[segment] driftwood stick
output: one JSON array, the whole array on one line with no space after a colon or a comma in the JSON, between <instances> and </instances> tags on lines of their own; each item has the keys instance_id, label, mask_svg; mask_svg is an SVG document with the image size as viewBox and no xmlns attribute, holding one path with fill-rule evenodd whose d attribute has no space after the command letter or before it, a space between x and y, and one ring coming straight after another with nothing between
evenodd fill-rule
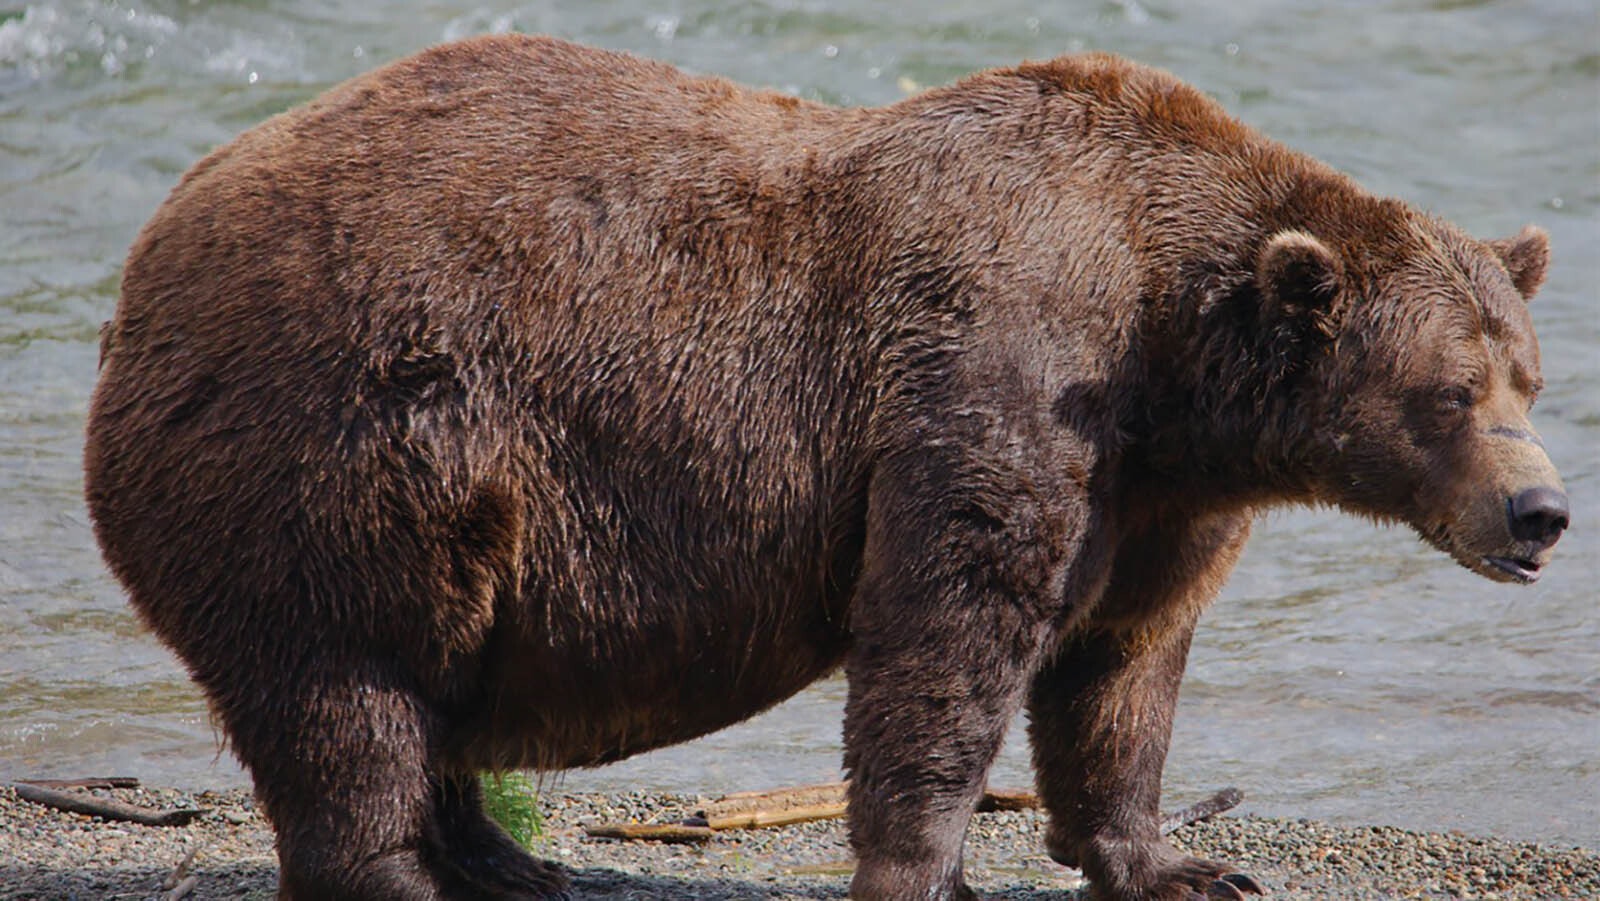
<instances>
[{"instance_id":1,"label":"driftwood stick","mask_svg":"<svg viewBox=\"0 0 1600 901\"><path fill-rule=\"evenodd\" d=\"M671 843L696 843L710 841L714 830L705 826L691 826L679 824L645 824L626 823L622 824L601 824L583 827L589 837L635 840L657 841Z\"/></svg>"},{"instance_id":2,"label":"driftwood stick","mask_svg":"<svg viewBox=\"0 0 1600 901\"><path fill-rule=\"evenodd\" d=\"M165 901L180 901L187 896L198 886L200 879L199 875L189 875L171 889L165 897Z\"/></svg>"},{"instance_id":3,"label":"driftwood stick","mask_svg":"<svg viewBox=\"0 0 1600 901\"><path fill-rule=\"evenodd\" d=\"M1016 811L1034 809L1040 806L1039 798L1034 793L1022 790L996 789L990 786L985 792L977 808L977 812Z\"/></svg>"},{"instance_id":4,"label":"driftwood stick","mask_svg":"<svg viewBox=\"0 0 1600 901\"><path fill-rule=\"evenodd\" d=\"M20 784L25 784L54 789L89 789L138 788L141 782L137 777L111 776L109 777L88 777L72 779L28 779L16 780Z\"/></svg>"},{"instance_id":5,"label":"driftwood stick","mask_svg":"<svg viewBox=\"0 0 1600 901\"><path fill-rule=\"evenodd\" d=\"M848 781L772 790L734 793L708 803L689 821L697 825L707 824L714 829L753 828L783 825L845 816ZM1030 791L988 788L976 809L980 812L1007 811L1031 809L1039 806L1038 798Z\"/></svg>"},{"instance_id":6,"label":"driftwood stick","mask_svg":"<svg viewBox=\"0 0 1600 901\"><path fill-rule=\"evenodd\" d=\"M1167 835L1185 826L1204 820L1237 806L1242 800L1243 794L1238 788L1230 787L1219 791L1210 797L1189 807L1164 816L1161 828L1161 835Z\"/></svg>"},{"instance_id":7,"label":"driftwood stick","mask_svg":"<svg viewBox=\"0 0 1600 901\"><path fill-rule=\"evenodd\" d=\"M622 839L691 842L707 841L715 831L776 827L847 816L847 782L837 782L764 791L732 793L709 803L678 824L602 824L585 828L590 836ZM1243 798L1238 788L1227 788L1196 804L1164 816L1160 830L1164 835L1237 806ZM1038 797L1032 792L991 788L986 790L977 808L979 812L1028 810L1041 806Z\"/></svg>"},{"instance_id":8,"label":"driftwood stick","mask_svg":"<svg viewBox=\"0 0 1600 901\"><path fill-rule=\"evenodd\" d=\"M764 791L753 791L728 794L717 800L708 803L696 814L710 822L758 812L772 812L795 808L806 808L845 804L848 783L842 781Z\"/></svg>"},{"instance_id":9,"label":"driftwood stick","mask_svg":"<svg viewBox=\"0 0 1600 901\"><path fill-rule=\"evenodd\" d=\"M704 824L713 830L752 829L786 826L801 823L843 817L847 812L847 803L841 799L836 801L805 806L790 806L777 809L758 809L736 814L704 818Z\"/></svg>"},{"instance_id":10,"label":"driftwood stick","mask_svg":"<svg viewBox=\"0 0 1600 901\"><path fill-rule=\"evenodd\" d=\"M64 811L151 826L183 826L208 811L204 809L179 809L156 811L137 807L113 800L22 783L15 783L11 786L18 796L25 800Z\"/></svg>"},{"instance_id":11,"label":"driftwood stick","mask_svg":"<svg viewBox=\"0 0 1600 901\"><path fill-rule=\"evenodd\" d=\"M199 851L199 846L189 849L187 854L163 882L162 888L170 891L175 890L178 886L189 878L189 871Z\"/></svg>"}]
</instances>

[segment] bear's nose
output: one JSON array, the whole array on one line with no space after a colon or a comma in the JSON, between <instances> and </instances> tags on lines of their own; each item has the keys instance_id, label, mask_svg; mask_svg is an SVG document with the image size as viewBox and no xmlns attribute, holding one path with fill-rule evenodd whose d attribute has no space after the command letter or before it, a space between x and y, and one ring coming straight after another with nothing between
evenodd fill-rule
<instances>
[{"instance_id":1,"label":"bear's nose","mask_svg":"<svg viewBox=\"0 0 1600 901\"><path fill-rule=\"evenodd\" d=\"M1524 490L1510 499L1509 506L1510 530L1515 539L1550 544L1556 541L1569 524L1569 509L1567 496L1558 489L1542 486Z\"/></svg>"}]
</instances>

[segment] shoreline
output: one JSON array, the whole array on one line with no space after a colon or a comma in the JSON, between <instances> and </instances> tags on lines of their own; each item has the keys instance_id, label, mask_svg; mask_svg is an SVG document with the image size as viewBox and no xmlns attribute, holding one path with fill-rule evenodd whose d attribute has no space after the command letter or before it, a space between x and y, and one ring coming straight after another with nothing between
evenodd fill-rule
<instances>
[{"instance_id":1,"label":"shoreline","mask_svg":"<svg viewBox=\"0 0 1600 901\"><path fill-rule=\"evenodd\" d=\"M1311 821L1224 815L1178 829L1169 839L1188 853L1232 862L1262 883L1273 899L1471 898L1475 899L1600 898L1600 851L1451 833L1425 833L1390 827L1342 827ZM191 899L269 899L275 897L277 866L270 830L244 790L188 792L155 788L96 790L93 794L148 808L202 807L208 811L186 826L148 827L63 812L21 800L10 787L0 787L0 899L143 899L168 897L172 873L193 850ZM532 851L569 868L575 899L662 899L666 901L741 901L745 899L844 899L852 865L843 819L769 829L719 832L702 846L588 838L581 826L598 822L672 822L692 812L707 797L640 792L617 795L550 792L539 798L545 826ZM1076 901L1084 896L1081 874L1050 862L1043 849L1043 816L1032 810L977 814L969 832L965 859L968 882L985 897L1013 901Z\"/></svg>"}]
</instances>

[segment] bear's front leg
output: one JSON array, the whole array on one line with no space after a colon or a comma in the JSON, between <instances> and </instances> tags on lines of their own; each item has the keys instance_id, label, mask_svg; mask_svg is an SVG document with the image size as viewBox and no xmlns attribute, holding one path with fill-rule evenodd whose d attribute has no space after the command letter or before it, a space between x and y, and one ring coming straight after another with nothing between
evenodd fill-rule
<instances>
[{"instance_id":1,"label":"bear's front leg","mask_svg":"<svg viewBox=\"0 0 1600 901\"><path fill-rule=\"evenodd\" d=\"M873 476L866 547L851 611L852 646L846 664L849 687L845 725L846 765L851 777L849 802L851 842L858 859L850 896L865 901L975 899L963 881L961 856L965 832L1007 728L1020 709L1030 680L1042 657L1059 592L1059 540L1046 524L1050 517L1028 491L1002 497L1006 487L989 472L987 498L969 498L944 481L962 465L935 453L886 464Z\"/></svg>"},{"instance_id":2,"label":"bear's front leg","mask_svg":"<svg viewBox=\"0 0 1600 901\"><path fill-rule=\"evenodd\" d=\"M865 901L904 899L970 899L977 897L964 885L961 858L966 830L1009 722L1021 705L1023 680L1002 672L985 684L978 656L927 658L912 648L883 644L869 639L858 646L847 664L850 687L845 724L846 764L851 776L849 789L850 837L858 861L850 896Z\"/></svg>"},{"instance_id":3,"label":"bear's front leg","mask_svg":"<svg viewBox=\"0 0 1600 901\"><path fill-rule=\"evenodd\" d=\"M1248 532L1249 519L1242 515L1185 522L1181 528L1147 529L1122 540L1107 588L1090 621L1069 639L1034 680L1029 702L1031 741L1040 797L1050 815L1047 848L1057 861L1084 869L1095 901L1190 901L1194 899L1240 899L1262 891L1250 877L1230 872L1225 864L1182 856L1160 834L1161 781L1179 689L1195 622L1237 560Z\"/></svg>"}]
</instances>

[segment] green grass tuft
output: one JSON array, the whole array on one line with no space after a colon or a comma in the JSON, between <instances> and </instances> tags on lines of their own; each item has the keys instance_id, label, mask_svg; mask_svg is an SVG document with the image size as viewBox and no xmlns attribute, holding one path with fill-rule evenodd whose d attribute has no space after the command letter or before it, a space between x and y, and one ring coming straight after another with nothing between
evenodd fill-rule
<instances>
[{"instance_id":1,"label":"green grass tuft","mask_svg":"<svg viewBox=\"0 0 1600 901\"><path fill-rule=\"evenodd\" d=\"M534 781L524 774L514 771L501 774L486 773L480 776L485 799L485 807L489 815L497 822L520 844L527 848L543 831L543 824L537 801L537 787Z\"/></svg>"}]
</instances>

